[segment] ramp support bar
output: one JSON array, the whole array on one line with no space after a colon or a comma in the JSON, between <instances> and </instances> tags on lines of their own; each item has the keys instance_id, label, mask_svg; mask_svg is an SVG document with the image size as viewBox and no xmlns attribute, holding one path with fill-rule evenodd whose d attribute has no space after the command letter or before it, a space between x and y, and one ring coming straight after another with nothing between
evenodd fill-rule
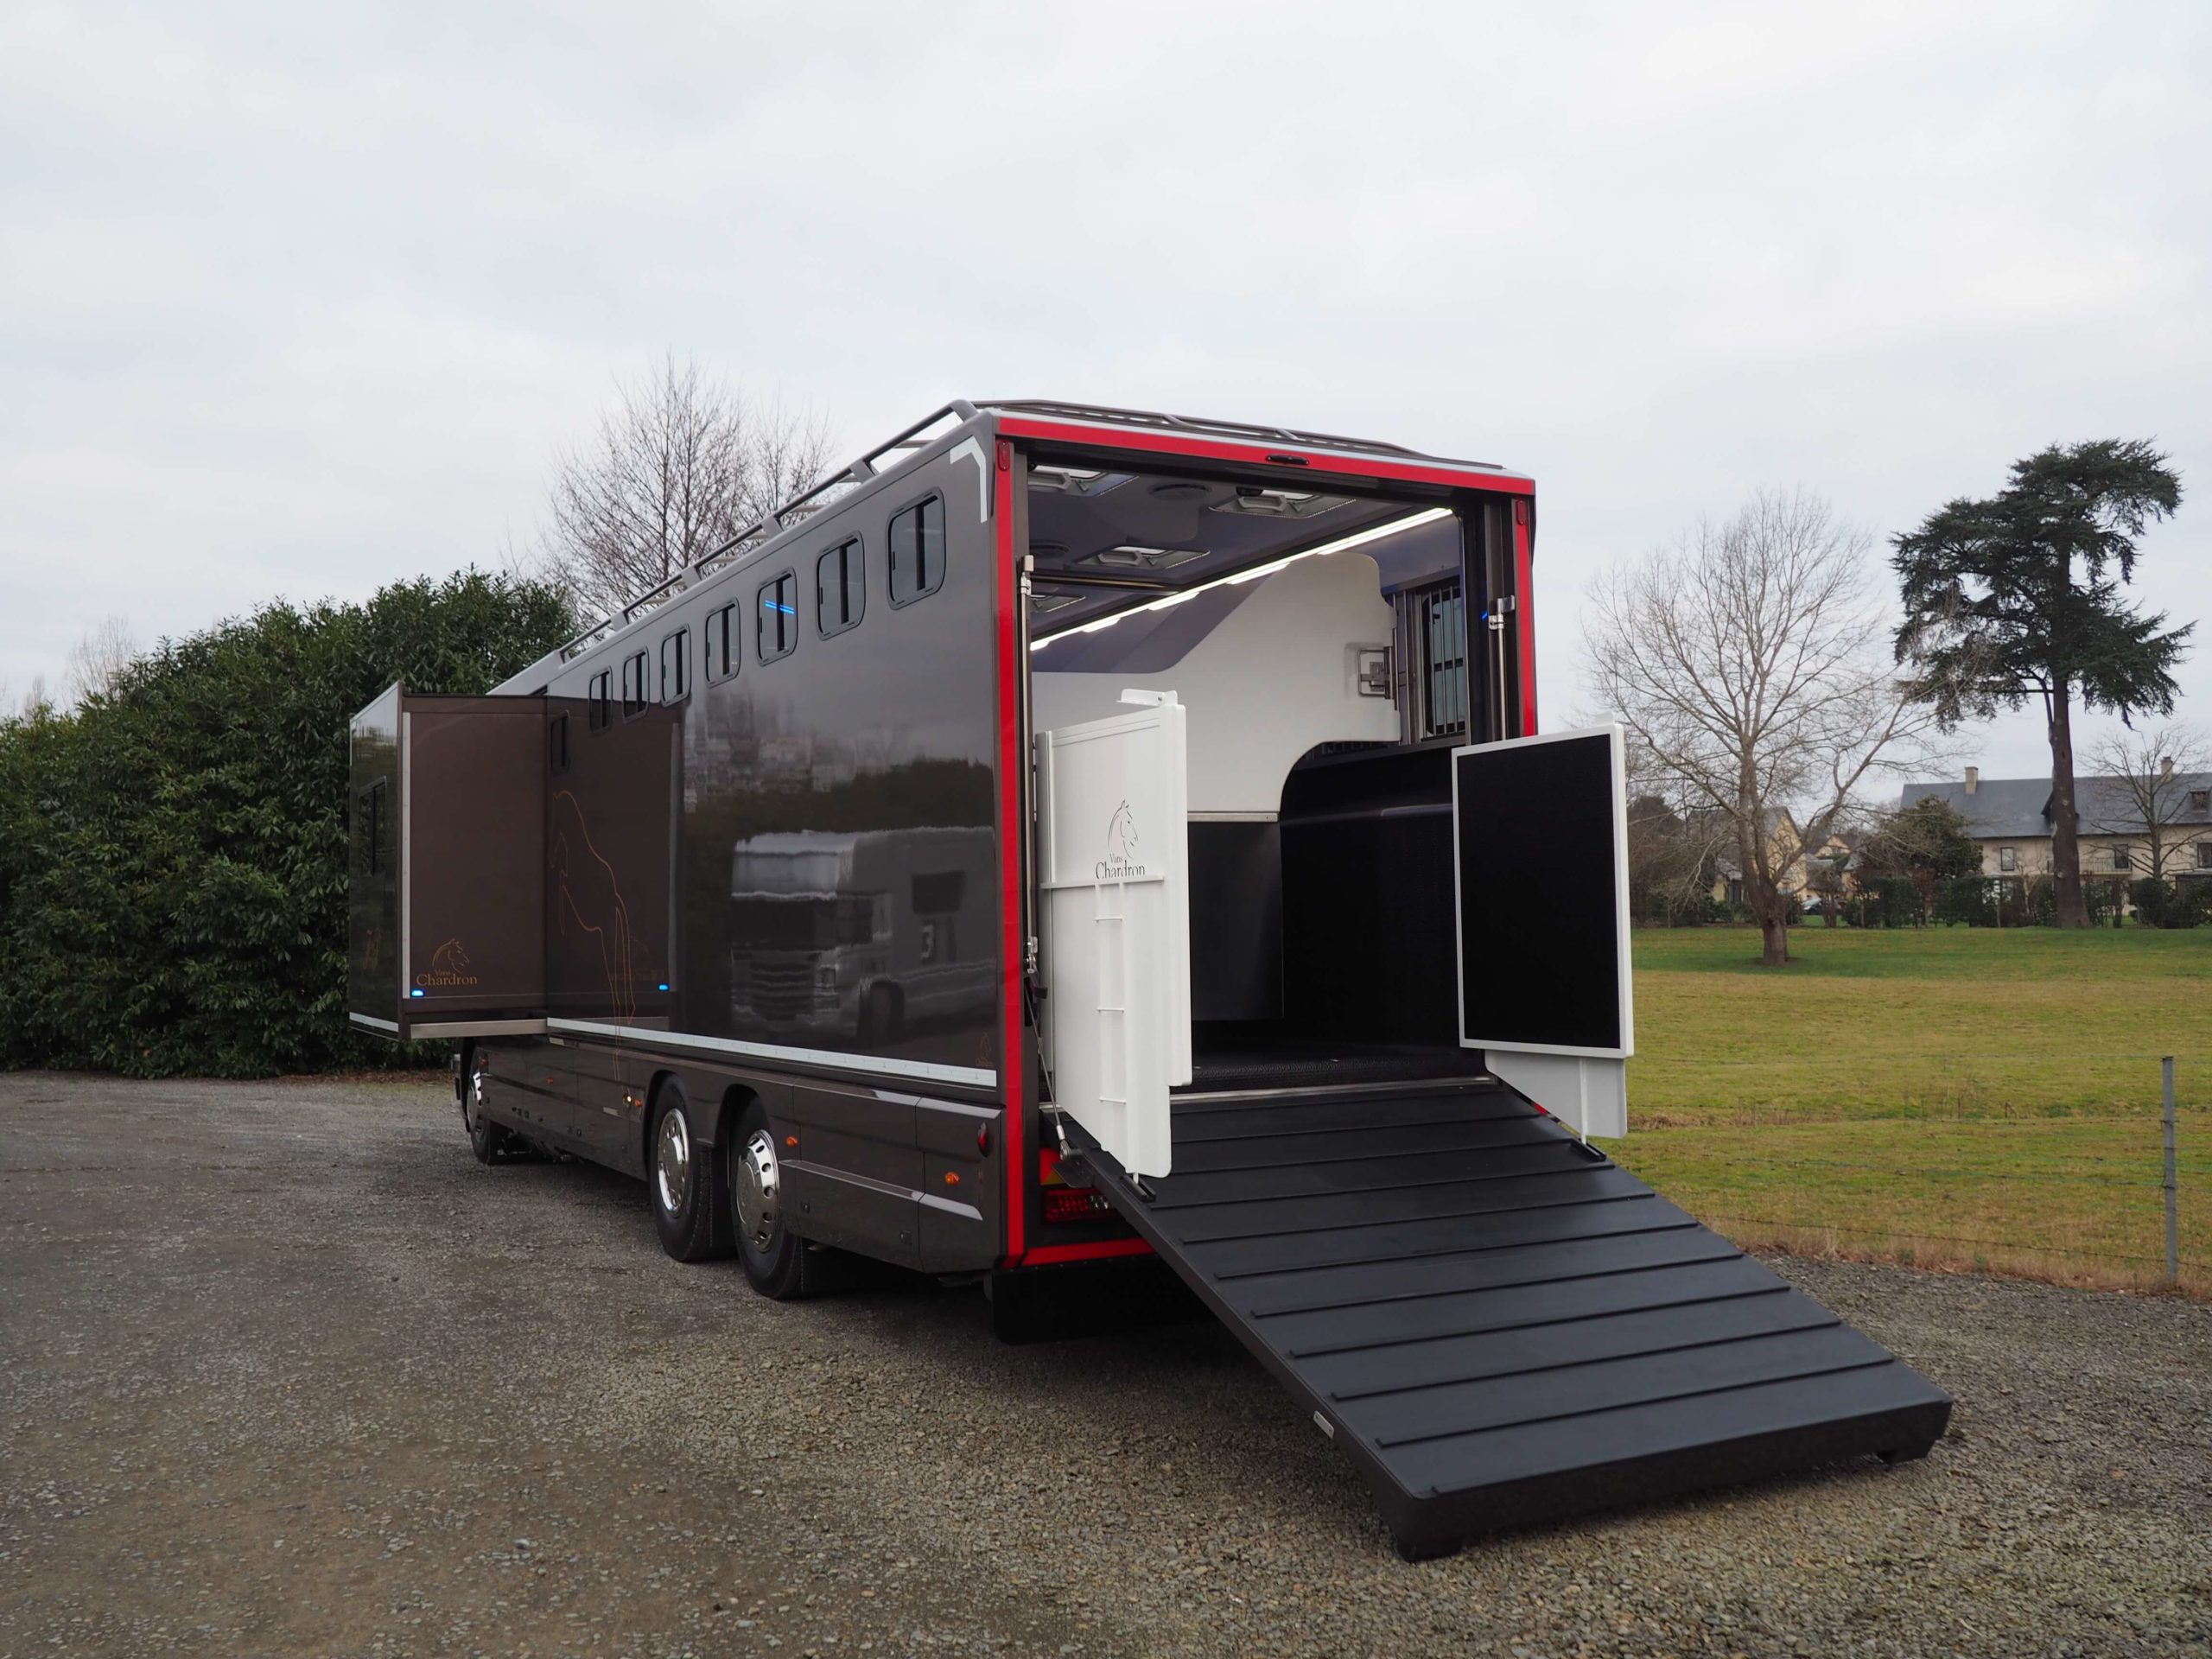
<instances>
[{"instance_id":1,"label":"ramp support bar","mask_svg":"<svg viewBox=\"0 0 2212 1659\"><path fill-rule=\"evenodd\" d=\"M1625 1060L1492 1048L1484 1050L1484 1065L1494 1076L1585 1137L1619 1138L1627 1135Z\"/></svg>"}]
</instances>

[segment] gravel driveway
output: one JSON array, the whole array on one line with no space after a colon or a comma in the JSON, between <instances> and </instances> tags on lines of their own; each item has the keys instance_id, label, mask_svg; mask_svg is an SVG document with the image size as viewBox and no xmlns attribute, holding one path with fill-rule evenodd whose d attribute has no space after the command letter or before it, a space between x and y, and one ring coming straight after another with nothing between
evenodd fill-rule
<instances>
[{"instance_id":1,"label":"gravel driveway","mask_svg":"<svg viewBox=\"0 0 2212 1659\"><path fill-rule=\"evenodd\" d=\"M1955 1393L1955 1429L1924 1464L1863 1466L1478 1546L1441 1562L1400 1563L1350 1470L1223 1330L1201 1322L1020 1350L994 1342L980 1295L890 1274L833 1300L779 1306L751 1294L733 1266L680 1268L658 1249L641 1187L582 1165L476 1166L440 1081L171 1084L0 1075L0 1653L1170 1654L2126 1654L2212 1650L2212 1308L1843 1264L1780 1262L1780 1269Z\"/></svg>"}]
</instances>

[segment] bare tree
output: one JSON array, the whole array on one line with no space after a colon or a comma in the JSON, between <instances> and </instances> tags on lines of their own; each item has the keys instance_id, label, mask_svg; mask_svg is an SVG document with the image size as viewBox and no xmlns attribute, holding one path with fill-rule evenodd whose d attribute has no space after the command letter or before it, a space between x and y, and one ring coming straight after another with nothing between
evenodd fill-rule
<instances>
[{"instance_id":1,"label":"bare tree","mask_svg":"<svg viewBox=\"0 0 2212 1659\"><path fill-rule=\"evenodd\" d=\"M830 435L819 416L794 415L779 404L758 405L739 391L669 355L652 373L619 388L618 397L590 444L557 457L539 569L569 588L584 615L609 614L716 549L816 480L830 456Z\"/></svg>"},{"instance_id":2,"label":"bare tree","mask_svg":"<svg viewBox=\"0 0 2212 1659\"><path fill-rule=\"evenodd\" d=\"M1800 848L1819 849L1863 785L1922 763L1933 713L1906 702L1882 645L1886 621L1869 600L1865 563L1870 538L1839 519L1825 499L1801 492L1758 493L1726 523L1702 522L1677 544L1608 572L1592 588L1584 629L1591 691L1622 721L1652 768L1687 799L1726 821L1744 874L1744 900L1762 928L1764 963L1787 963L1789 908L1797 901L1783 883L1795 853L1775 831L1777 809L1794 807Z\"/></svg>"},{"instance_id":3,"label":"bare tree","mask_svg":"<svg viewBox=\"0 0 2212 1659\"><path fill-rule=\"evenodd\" d=\"M2095 747L2093 763L2102 777L2083 780L2089 826L2103 834L2142 836L2142 846L2128 848L2133 868L2152 877L2163 879L2177 842L2196 839L2177 832L2183 822L2202 822L2204 813L2190 810L2190 795L2204 791L2212 757L2202 734L2190 725L2177 723L2142 733L2122 729Z\"/></svg>"},{"instance_id":4,"label":"bare tree","mask_svg":"<svg viewBox=\"0 0 2212 1659\"><path fill-rule=\"evenodd\" d=\"M1676 780L1656 767L1648 752L1632 740L1627 748L1627 849L1631 901L1637 920L1672 926L1702 916L1712 894L1717 855L1734 837L1700 799L1685 799Z\"/></svg>"},{"instance_id":5,"label":"bare tree","mask_svg":"<svg viewBox=\"0 0 2212 1659\"><path fill-rule=\"evenodd\" d=\"M142 652L125 617L111 613L73 646L67 658L66 684L73 702L79 704L92 695L112 692L123 671L138 658Z\"/></svg>"}]
</instances>

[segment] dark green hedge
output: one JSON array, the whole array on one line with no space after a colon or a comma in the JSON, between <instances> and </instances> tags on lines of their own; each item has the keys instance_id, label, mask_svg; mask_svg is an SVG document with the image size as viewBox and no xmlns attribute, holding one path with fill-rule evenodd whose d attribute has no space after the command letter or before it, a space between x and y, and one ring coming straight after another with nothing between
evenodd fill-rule
<instances>
[{"instance_id":1,"label":"dark green hedge","mask_svg":"<svg viewBox=\"0 0 2212 1659\"><path fill-rule=\"evenodd\" d=\"M569 609L555 588L474 572L387 587L365 605L270 606L253 616L159 648L75 713L0 723L0 1065L105 1068L136 1075L251 1076L389 1063L395 1051L351 1033L344 1014L346 737L349 715L397 677L420 691L483 692L567 637Z\"/></svg>"}]
</instances>

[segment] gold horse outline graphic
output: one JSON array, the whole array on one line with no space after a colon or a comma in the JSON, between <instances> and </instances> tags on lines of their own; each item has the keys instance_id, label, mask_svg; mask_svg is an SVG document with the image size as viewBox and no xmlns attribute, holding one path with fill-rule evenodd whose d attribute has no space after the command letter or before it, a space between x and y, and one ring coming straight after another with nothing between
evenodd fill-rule
<instances>
[{"instance_id":1,"label":"gold horse outline graphic","mask_svg":"<svg viewBox=\"0 0 2212 1659\"><path fill-rule=\"evenodd\" d=\"M636 949L628 912L613 865L594 844L580 804L572 791L562 789L553 796L556 822L550 850L550 862L557 888L554 922L565 935L571 924L594 938L601 959L610 1014L618 1019L632 1019L637 1013L633 963ZM584 854L580 860L571 844L571 832Z\"/></svg>"}]
</instances>

